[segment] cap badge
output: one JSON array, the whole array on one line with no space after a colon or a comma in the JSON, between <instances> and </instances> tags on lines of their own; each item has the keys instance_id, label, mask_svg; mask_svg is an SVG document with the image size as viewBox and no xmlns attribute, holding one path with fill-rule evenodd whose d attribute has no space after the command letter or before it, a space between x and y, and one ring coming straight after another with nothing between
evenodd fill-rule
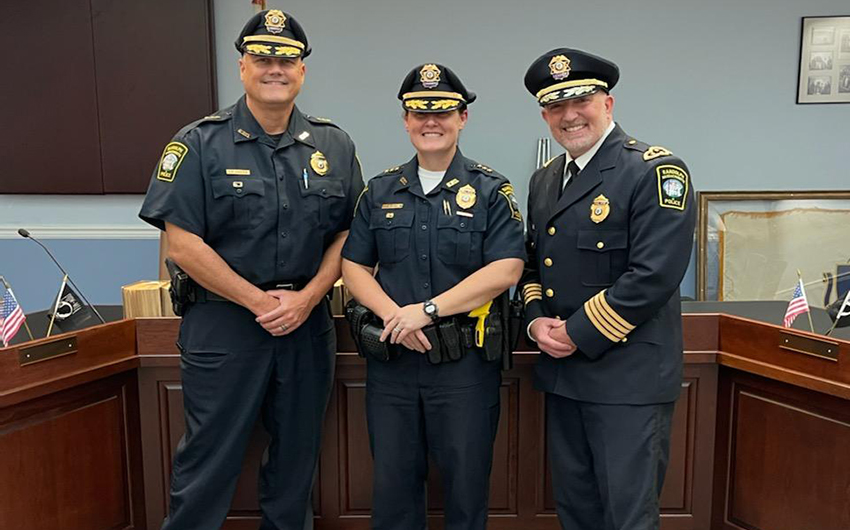
<instances>
[{"instance_id":1,"label":"cap badge","mask_svg":"<svg viewBox=\"0 0 850 530\"><path fill-rule=\"evenodd\" d=\"M456 197L456 202L458 206L464 209L470 208L475 204L476 200L476 190L470 185L468 184L458 189Z\"/></svg>"},{"instance_id":2,"label":"cap badge","mask_svg":"<svg viewBox=\"0 0 850 530\"><path fill-rule=\"evenodd\" d=\"M549 62L550 73L554 79L559 80L566 79L569 75L571 71L570 64L570 60L564 55L555 55Z\"/></svg>"},{"instance_id":3,"label":"cap badge","mask_svg":"<svg viewBox=\"0 0 850 530\"><path fill-rule=\"evenodd\" d=\"M441 70L434 64L425 64L420 71L420 80L423 86L428 89L432 89L438 86L440 80Z\"/></svg>"},{"instance_id":4,"label":"cap badge","mask_svg":"<svg viewBox=\"0 0 850 530\"><path fill-rule=\"evenodd\" d=\"M310 163L311 167L316 174L322 176L328 172L329 168L328 162L324 154L319 151L315 151L311 156Z\"/></svg>"},{"instance_id":5,"label":"cap badge","mask_svg":"<svg viewBox=\"0 0 850 530\"><path fill-rule=\"evenodd\" d=\"M265 16L265 26L268 32L272 34L279 34L284 30L285 26L286 17L282 11L274 9L276 10L269 10Z\"/></svg>"},{"instance_id":6,"label":"cap badge","mask_svg":"<svg viewBox=\"0 0 850 530\"><path fill-rule=\"evenodd\" d=\"M608 216L610 212L610 203L608 198L601 194L595 198L591 206L591 215L590 217L593 222L598 224L605 220Z\"/></svg>"}]
</instances>

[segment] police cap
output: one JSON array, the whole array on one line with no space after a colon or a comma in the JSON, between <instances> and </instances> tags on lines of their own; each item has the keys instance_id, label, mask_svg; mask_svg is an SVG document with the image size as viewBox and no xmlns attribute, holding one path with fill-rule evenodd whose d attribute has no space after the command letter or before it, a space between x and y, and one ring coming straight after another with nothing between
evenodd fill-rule
<instances>
[{"instance_id":1,"label":"police cap","mask_svg":"<svg viewBox=\"0 0 850 530\"><path fill-rule=\"evenodd\" d=\"M304 31L300 24L290 15L280 10L273 9L259 12L249 19L243 28L235 42L236 49L240 52L259 56L285 58L305 58L310 54L311 50Z\"/></svg>"},{"instance_id":2,"label":"police cap","mask_svg":"<svg viewBox=\"0 0 850 530\"><path fill-rule=\"evenodd\" d=\"M619 69L616 64L603 58L578 50L566 48L558 48L545 53L533 62L526 73L524 80L527 90L536 97L540 105L544 106L559 101L590 95L601 89L607 92L614 88L619 78Z\"/></svg>"},{"instance_id":3,"label":"police cap","mask_svg":"<svg viewBox=\"0 0 850 530\"><path fill-rule=\"evenodd\" d=\"M475 93L467 90L459 78L448 67L430 62L413 68L403 81L397 97L402 101L403 108L408 111L431 113L445 112L464 108L476 99Z\"/></svg>"}]
</instances>

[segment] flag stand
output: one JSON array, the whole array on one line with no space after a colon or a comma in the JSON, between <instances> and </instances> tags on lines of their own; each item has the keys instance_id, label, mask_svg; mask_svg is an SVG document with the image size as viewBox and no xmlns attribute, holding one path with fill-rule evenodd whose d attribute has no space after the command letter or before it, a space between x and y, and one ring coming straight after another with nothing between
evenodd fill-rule
<instances>
[{"instance_id":1,"label":"flag stand","mask_svg":"<svg viewBox=\"0 0 850 530\"><path fill-rule=\"evenodd\" d=\"M61 283L53 309L52 313L48 327L45 337L50 337L51 335L54 324L57 314L59 305L66 285L68 280L68 276L69 275L65 274Z\"/></svg>"},{"instance_id":2,"label":"flag stand","mask_svg":"<svg viewBox=\"0 0 850 530\"><path fill-rule=\"evenodd\" d=\"M811 332L815 334L810 306L808 310L807 308L807 314L810 325ZM803 285L804 283L802 278L801 271L797 268L797 273L800 284ZM806 303L808 307L808 300L806 296Z\"/></svg>"}]
</instances>

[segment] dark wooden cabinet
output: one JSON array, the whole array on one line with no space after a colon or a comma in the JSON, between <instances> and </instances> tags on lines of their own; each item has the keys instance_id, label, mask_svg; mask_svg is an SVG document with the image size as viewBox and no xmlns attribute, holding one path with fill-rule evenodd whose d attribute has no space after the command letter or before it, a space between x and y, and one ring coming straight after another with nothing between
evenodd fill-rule
<instances>
[{"instance_id":1,"label":"dark wooden cabinet","mask_svg":"<svg viewBox=\"0 0 850 530\"><path fill-rule=\"evenodd\" d=\"M217 103L215 86L212 0L153 0L125 2L110 0L47 0L40 2L8 2L0 18L0 43L4 52L3 67L7 74L0 92L7 105L5 124L0 131L0 160L4 161L0 193L57 193L66 194L143 193L162 148L180 127L215 110Z\"/></svg>"}]
</instances>

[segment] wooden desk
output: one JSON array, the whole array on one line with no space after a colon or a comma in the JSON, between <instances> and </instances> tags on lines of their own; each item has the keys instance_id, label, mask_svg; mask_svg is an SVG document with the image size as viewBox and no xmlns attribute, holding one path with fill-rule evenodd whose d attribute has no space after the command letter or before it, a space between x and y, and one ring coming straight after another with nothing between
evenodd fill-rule
<instances>
[{"instance_id":1,"label":"wooden desk","mask_svg":"<svg viewBox=\"0 0 850 530\"><path fill-rule=\"evenodd\" d=\"M784 328L724 315L685 314L685 379L675 413L670 465L662 499L663 530L747 529L756 530L850 529L850 343L835 341L835 359L816 357L782 348ZM167 487L172 455L182 433L183 423L178 354L175 345L178 319L141 319L103 325L71 335L78 339L77 353L22 367L17 346L0 352L0 528L89 530L158 528L167 506ZM496 442L492 477L490 529L557 530L546 459L542 396L531 388L535 355L522 345L513 370L503 375L502 414ZM339 341L336 379L326 420L324 442L313 500L316 529L367 529L371 494L371 465L365 421L365 363L355 355L345 321L337 322ZM259 427L253 436L226 529L257 528L256 476L266 436ZM439 487L429 488L430 528L441 528ZM799 331L793 336L814 337Z\"/></svg>"}]
</instances>

